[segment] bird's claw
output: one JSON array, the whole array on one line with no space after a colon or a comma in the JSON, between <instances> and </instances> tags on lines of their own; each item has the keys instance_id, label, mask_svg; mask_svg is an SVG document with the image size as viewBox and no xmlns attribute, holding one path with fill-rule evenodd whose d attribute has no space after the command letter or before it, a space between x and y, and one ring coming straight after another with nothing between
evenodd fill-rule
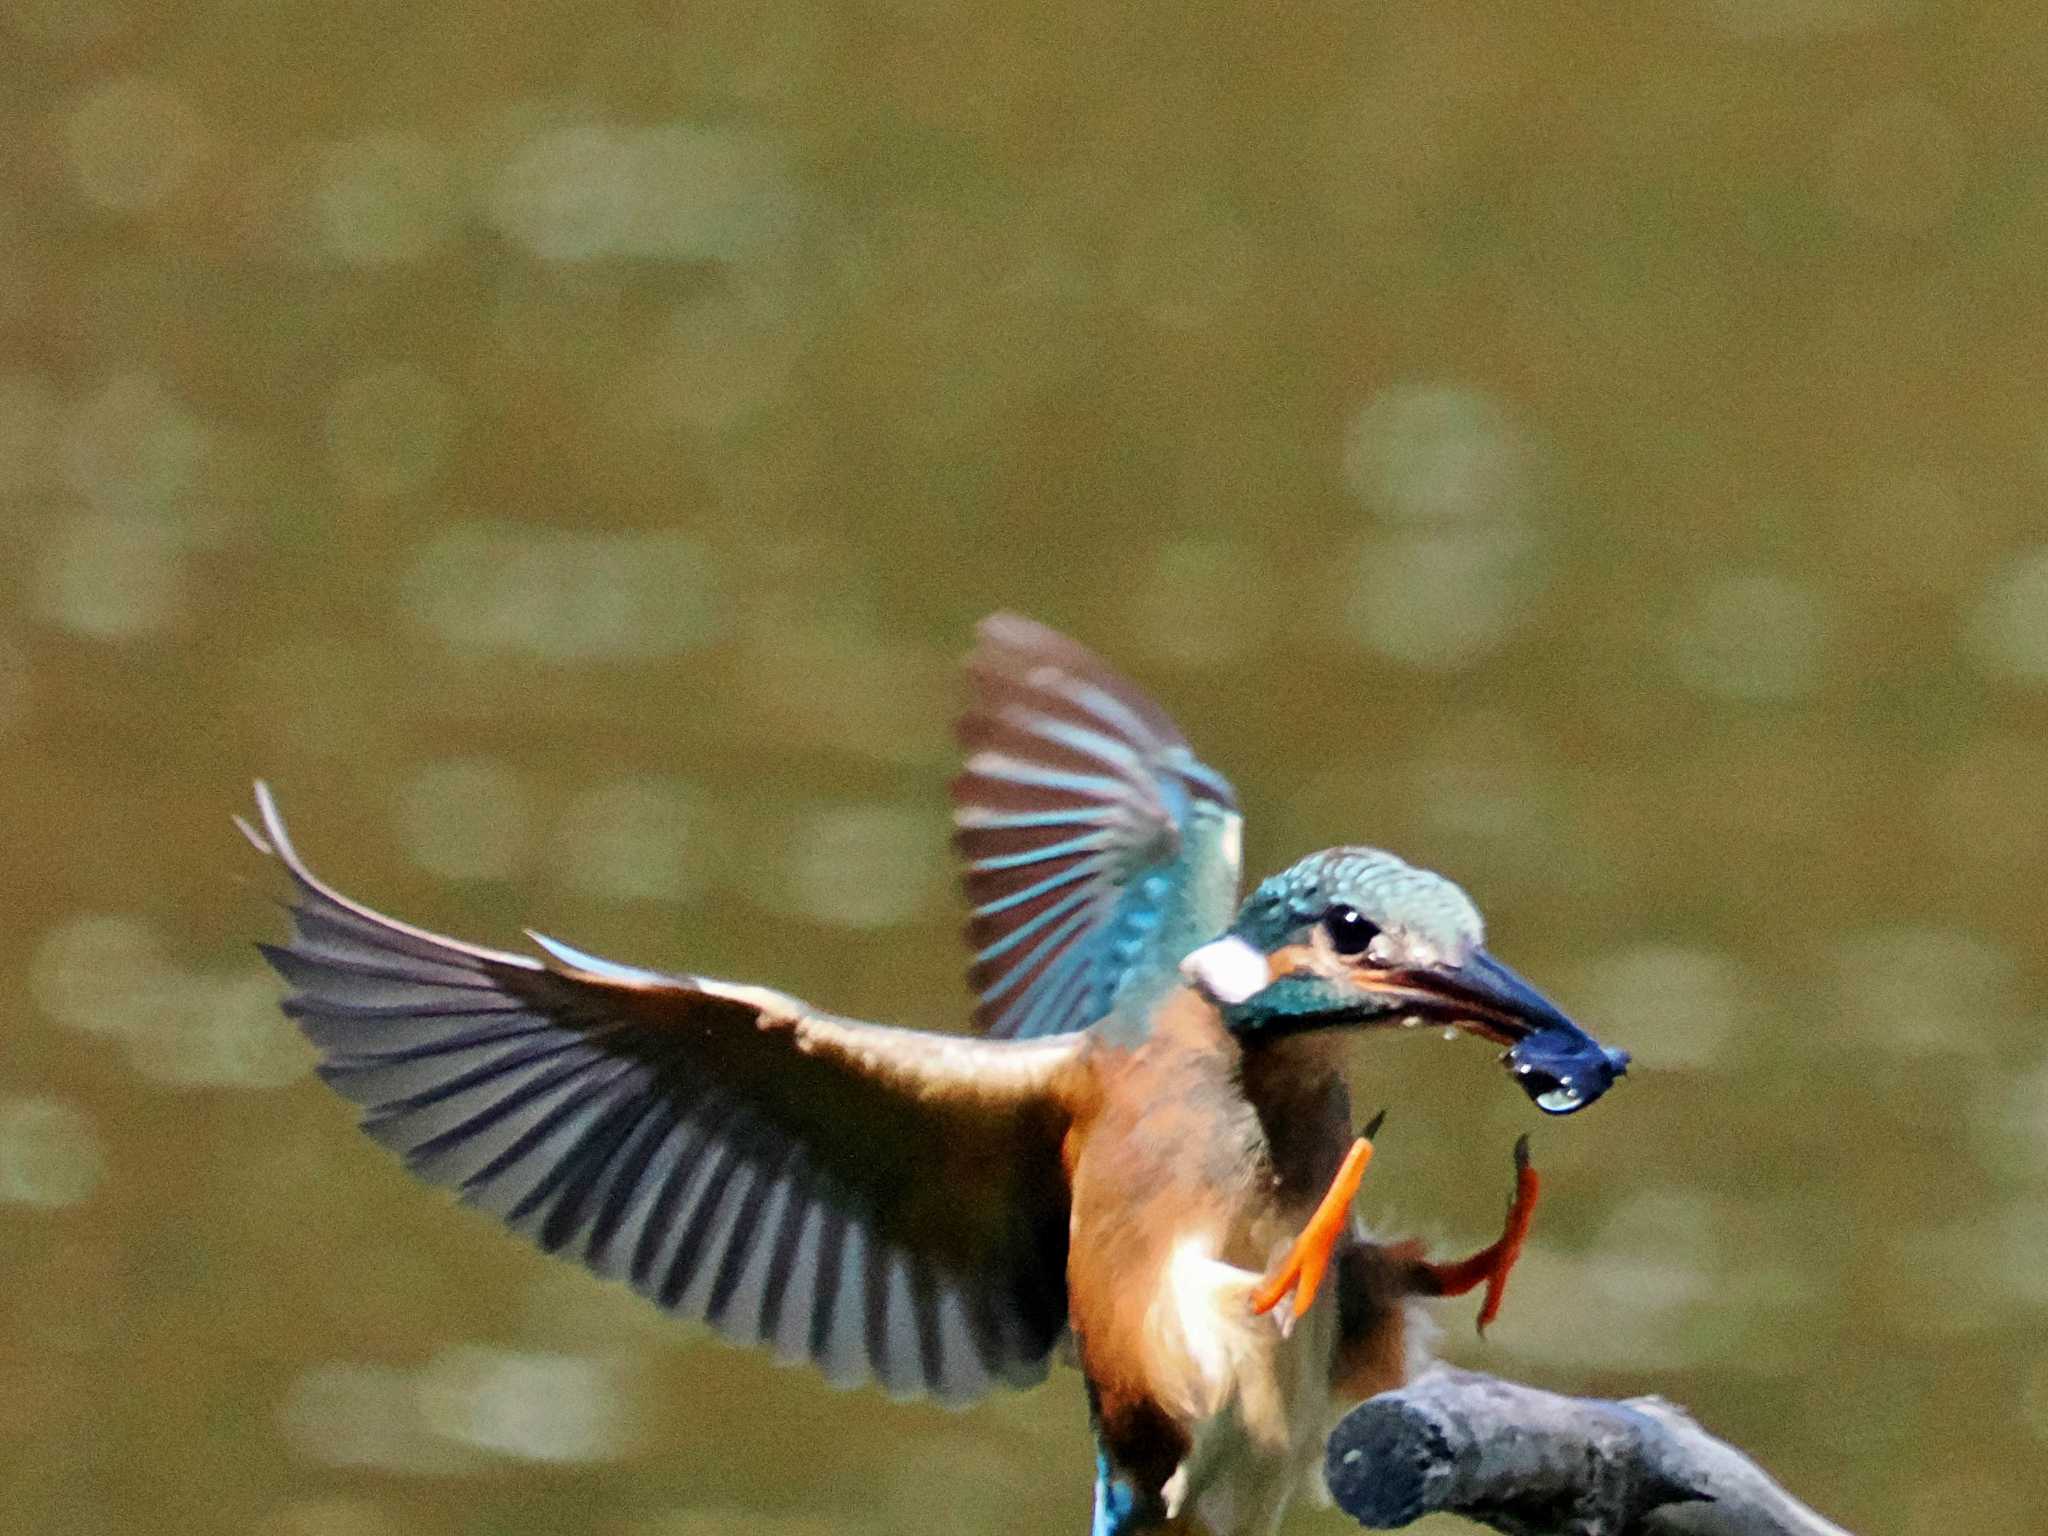
<instances>
[{"instance_id":1,"label":"bird's claw","mask_svg":"<svg viewBox=\"0 0 2048 1536\"><path fill-rule=\"evenodd\" d=\"M1324 1197L1283 1259L1250 1293L1250 1310L1255 1315L1268 1315L1292 1292L1293 1303L1276 1319L1283 1337L1290 1335L1293 1327L1311 1309L1335 1248L1347 1226L1351 1205L1373 1150L1373 1140L1385 1118L1382 1110L1352 1144Z\"/></svg>"},{"instance_id":2,"label":"bird's claw","mask_svg":"<svg viewBox=\"0 0 2048 1536\"><path fill-rule=\"evenodd\" d=\"M1532 1222L1541 1184L1530 1160L1529 1139L1525 1133L1515 1143L1516 1188L1508 1206L1501 1236L1492 1244L1462 1260L1444 1264L1422 1261L1430 1293L1441 1296L1461 1296L1484 1283L1485 1293L1477 1320L1477 1329L1482 1336L1499 1314L1507 1279L1519 1257Z\"/></svg>"}]
</instances>

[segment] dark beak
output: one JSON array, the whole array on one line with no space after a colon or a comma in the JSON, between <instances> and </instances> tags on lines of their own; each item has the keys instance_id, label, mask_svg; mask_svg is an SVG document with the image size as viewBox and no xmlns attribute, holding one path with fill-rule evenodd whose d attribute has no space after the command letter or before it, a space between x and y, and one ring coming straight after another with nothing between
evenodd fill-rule
<instances>
[{"instance_id":1,"label":"dark beak","mask_svg":"<svg viewBox=\"0 0 2048 1536\"><path fill-rule=\"evenodd\" d=\"M1562 1116L1594 1103L1628 1069L1629 1053L1601 1045L1516 973L1480 949L1463 964L1390 976L1388 989L1412 996L1426 1012L1459 1024L1509 1047L1503 1058L1517 1084L1542 1111Z\"/></svg>"}]
</instances>

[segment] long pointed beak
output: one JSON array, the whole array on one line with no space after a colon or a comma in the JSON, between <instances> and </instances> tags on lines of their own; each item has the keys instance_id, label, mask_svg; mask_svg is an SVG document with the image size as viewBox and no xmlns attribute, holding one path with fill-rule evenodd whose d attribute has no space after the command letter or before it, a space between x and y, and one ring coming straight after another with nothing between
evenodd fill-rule
<instances>
[{"instance_id":1,"label":"long pointed beak","mask_svg":"<svg viewBox=\"0 0 2048 1536\"><path fill-rule=\"evenodd\" d=\"M1482 1019L1498 1025L1511 1040L1520 1041L1542 1030L1561 1029L1583 1034L1572 1021L1532 985L1485 950L1477 950L1463 965L1445 968L1434 973L1447 997L1471 1007Z\"/></svg>"},{"instance_id":2,"label":"long pointed beak","mask_svg":"<svg viewBox=\"0 0 2048 1536\"><path fill-rule=\"evenodd\" d=\"M1382 989L1421 1001L1430 1013L1454 1017L1476 1032L1510 1047L1502 1058L1520 1088L1546 1113L1566 1115L1593 1103L1626 1071L1631 1059L1627 1051L1603 1046L1515 972L1481 949L1460 965L1390 975Z\"/></svg>"}]
</instances>

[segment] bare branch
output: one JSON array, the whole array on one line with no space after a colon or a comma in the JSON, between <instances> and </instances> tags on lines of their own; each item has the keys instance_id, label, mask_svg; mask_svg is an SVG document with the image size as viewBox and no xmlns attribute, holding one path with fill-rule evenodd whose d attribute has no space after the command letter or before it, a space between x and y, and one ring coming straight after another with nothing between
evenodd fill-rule
<instances>
[{"instance_id":1,"label":"bare branch","mask_svg":"<svg viewBox=\"0 0 2048 1536\"><path fill-rule=\"evenodd\" d=\"M1347 1415L1330 1438L1325 1472L1335 1501L1367 1527L1391 1530L1432 1512L1450 1511L1518 1536L1850 1536L1790 1496L1746 1456L1702 1430L1683 1410L1652 1396L1621 1401L1569 1397L1441 1365L1400 1389L1373 1397Z\"/></svg>"}]
</instances>

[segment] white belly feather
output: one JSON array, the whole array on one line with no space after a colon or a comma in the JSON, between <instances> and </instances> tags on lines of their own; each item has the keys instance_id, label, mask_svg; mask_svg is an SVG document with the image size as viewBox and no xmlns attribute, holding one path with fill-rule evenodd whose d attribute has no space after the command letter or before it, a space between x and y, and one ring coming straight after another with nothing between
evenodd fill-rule
<instances>
[{"instance_id":1,"label":"white belly feather","mask_svg":"<svg viewBox=\"0 0 2048 1536\"><path fill-rule=\"evenodd\" d=\"M1263 1277L1218 1259L1213 1234L1185 1237L1172 1251L1147 1318L1150 1379L1163 1404L1182 1417L1193 1435L1193 1447L1164 1490L1171 1514L1188 1513L1216 1536L1263 1536L1275 1527L1292 1494L1315 1465L1330 1420L1330 1369L1337 1331L1335 1299L1327 1296L1285 1337L1272 1314L1261 1318L1250 1312L1250 1294Z\"/></svg>"}]
</instances>

